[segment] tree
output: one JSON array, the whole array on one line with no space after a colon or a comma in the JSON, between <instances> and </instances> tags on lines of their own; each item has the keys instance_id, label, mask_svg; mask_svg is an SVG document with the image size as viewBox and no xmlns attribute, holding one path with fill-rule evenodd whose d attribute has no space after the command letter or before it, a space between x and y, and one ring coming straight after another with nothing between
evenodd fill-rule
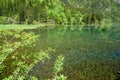
<instances>
[{"instance_id":1,"label":"tree","mask_svg":"<svg viewBox=\"0 0 120 80\"><path fill-rule=\"evenodd\" d=\"M15 30L11 31L10 30L6 31L0 31L0 43L1 41L0 50L0 73L1 79L5 78L5 80L11 79L10 80L16 79L19 80L19 78L25 79L27 76L28 72L32 69L34 65L38 63L40 61L44 60L45 58L49 58L48 53L48 52L53 49L51 49L44 51L40 50L35 52L29 52L29 49L31 49L35 47L36 41L37 41L39 36L34 34L34 33L31 32L29 33L19 30ZM1 73L5 73L6 69L8 70L6 75L5 75ZM12 61L6 64L5 62L10 60ZM7 65L9 65L9 67L4 67ZM22 50L25 50L21 52L20 50L24 49ZM8 68L11 67L13 68Z\"/></svg>"}]
</instances>

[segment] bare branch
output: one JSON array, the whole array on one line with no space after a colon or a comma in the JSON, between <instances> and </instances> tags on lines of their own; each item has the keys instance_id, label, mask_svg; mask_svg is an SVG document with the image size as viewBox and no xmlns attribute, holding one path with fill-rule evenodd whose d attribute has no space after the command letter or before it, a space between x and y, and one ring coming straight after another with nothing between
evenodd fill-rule
<instances>
[{"instance_id":1,"label":"bare branch","mask_svg":"<svg viewBox=\"0 0 120 80\"><path fill-rule=\"evenodd\" d=\"M10 44L15 37L13 36L9 41L8 43Z\"/></svg>"}]
</instances>

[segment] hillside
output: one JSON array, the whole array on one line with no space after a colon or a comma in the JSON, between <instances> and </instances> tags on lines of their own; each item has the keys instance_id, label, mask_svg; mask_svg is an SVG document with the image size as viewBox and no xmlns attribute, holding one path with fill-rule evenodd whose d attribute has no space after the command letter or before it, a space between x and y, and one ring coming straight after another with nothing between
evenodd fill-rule
<instances>
[{"instance_id":1,"label":"hillside","mask_svg":"<svg viewBox=\"0 0 120 80\"><path fill-rule=\"evenodd\" d=\"M2 24L12 23L23 24L31 24L45 22L45 23L48 22L58 24L81 24L79 25L88 24L92 24L97 23L101 24L104 18L105 19L112 22L119 23L120 21L120 5L119 0L83 0L55 0L57 1L49 0L19 0L21 1L13 0L5 0L0 2L0 22Z\"/></svg>"},{"instance_id":2,"label":"hillside","mask_svg":"<svg viewBox=\"0 0 120 80\"><path fill-rule=\"evenodd\" d=\"M91 14L96 15L99 14L97 15L101 15L101 17L107 18L113 20L115 22L120 22L120 0L98 0L100 1L96 0L61 0L68 6L74 8L78 8L83 14L87 15L91 15Z\"/></svg>"}]
</instances>

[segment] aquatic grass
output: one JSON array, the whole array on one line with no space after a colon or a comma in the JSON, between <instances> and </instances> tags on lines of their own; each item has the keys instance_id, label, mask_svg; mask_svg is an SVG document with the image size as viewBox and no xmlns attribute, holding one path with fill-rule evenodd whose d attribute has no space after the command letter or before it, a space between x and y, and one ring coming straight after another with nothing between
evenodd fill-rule
<instances>
[{"instance_id":1,"label":"aquatic grass","mask_svg":"<svg viewBox=\"0 0 120 80\"><path fill-rule=\"evenodd\" d=\"M41 43L41 48L46 48L47 46L55 48L56 50L54 53L54 55L51 55L51 59L49 61L45 61L45 63L39 63L33 70L33 72L31 72L31 75L35 75L36 76L40 78L38 79L44 80L45 77L51 77L50 71L51 73L52 71L53 63L58 55L63 55L65 58L63 71L60 73L65 74L66 77L67 75L68 80L113 80L117 79L117 72L120 70L119 65L120 64L119 60L120 55L119 52L120 44L120 40L113 40L113 38L109 31L107 32L97 32L83 31L81 32L74 30L58 28L50 30L36 30L36 32L41 32L38 34L41 34L41 38L39 42ZM47 72L49 73L44 73ZM43 33L43 37L42 35ZM36 71L38 72L35 72Z\"/></svg>"}]
</instances>

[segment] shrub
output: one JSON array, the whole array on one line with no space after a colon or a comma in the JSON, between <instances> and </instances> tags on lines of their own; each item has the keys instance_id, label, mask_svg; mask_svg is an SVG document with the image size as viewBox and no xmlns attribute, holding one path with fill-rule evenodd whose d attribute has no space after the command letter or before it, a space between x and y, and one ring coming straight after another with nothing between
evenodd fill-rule
<instances>
[{"instance_id":1,"label":"shrub","mask_svg":"<svg viewBox=\"0 0 120 80\"><path fill-rule=\"evenodd\" d=\"M0 16L0 24L7 24L7 17L5 16Z\"/></svg>"},{"instance_id":2,"label":"shrub","mask_svg":"<svg viewBox=\"0 0 120 80\"><path fill-rule=\"evenodd\" d=\"M101 23L101 27L99 27L103 30L109 30L110 29L112 25L112 21L109 19L103 19Z\"/></svg>"},{"instance_id":3,"label":"shrub","mask_svg":"<svg viewBox=\"0 0 120 80\"><path fill-rule=\"evenodd\" d=\"M34 34L33 32L29 32L28 34L27 32L20 30L22 31L18 30L8 30L4 31L0 31L0 38L1 42L0 49L1 50L0 53L1 53L0 56L0 70L1 76L3 72L6 68L8 70L7 72L8 74L3 76L1 77L5 79L3 80L24 80L26 77L28 73L33 67L36 64L40 61L42 61L47 58L49 58L49 55L48 54L50 50L53 50L49 48L48 50L44 51L41 50L36 52L29 51L29 49L31 49L35 47L36 41L37 41L39 36ZM7 65L3 63L8 60L9 60L10 57L10 60L14 60L9 63L6 64L11 66L10 67L13 67L10 70L8 69L9 67L3 67ZM25 51L18 51L22 49ZM13 73L11 74L8 73Z\"/></svg>"},{"instance_id":4,"label":"shrub","mask_svg":"<svg viewBox=\"0 0 120 80\"><path fill-rule=\"evenodd\" d=\"M9 17L7 19L7 23L10 24L15 24L16 22L13 18Z\"/></svg>"},{"instance_id":5,"label":"shrub","mask_svg":"<svg viewBox=\"0 0 120 80\"><path fill-rule=\"evenodd\" d=\"M67 80L67 77L61 74L59 75L60 72L63 68L63 64L64 58L61 54L60 57L59 55L56 61L55 60L54 69L54 78L51 80Z\"/></svg>"}]
</instances>

